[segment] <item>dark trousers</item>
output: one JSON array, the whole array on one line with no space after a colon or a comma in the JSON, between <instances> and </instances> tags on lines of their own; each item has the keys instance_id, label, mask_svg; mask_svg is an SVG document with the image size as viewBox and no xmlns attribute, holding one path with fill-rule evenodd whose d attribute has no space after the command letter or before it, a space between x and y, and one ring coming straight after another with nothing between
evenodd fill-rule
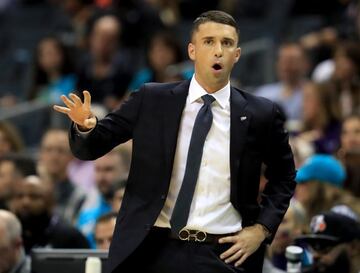
<instances>
[{"instance_id":1,"label":"dark trousers","mask_svg":"<svg viewBox=\"0 0 360 273\"><path fill-rule=\"evenodd\" d=\"M262 269L265 250L265 245L261 245L258 250L247 259L239 268L231 264L227 264L218 256L232 246L229 244L206 243L182 241L170 238L166 233L153 230L149 234L138 248L116 269L115 273L133 273L137 272L146 273L238 273L242 272L249 273L261 273Z\"/></svg>"}]
</instances>

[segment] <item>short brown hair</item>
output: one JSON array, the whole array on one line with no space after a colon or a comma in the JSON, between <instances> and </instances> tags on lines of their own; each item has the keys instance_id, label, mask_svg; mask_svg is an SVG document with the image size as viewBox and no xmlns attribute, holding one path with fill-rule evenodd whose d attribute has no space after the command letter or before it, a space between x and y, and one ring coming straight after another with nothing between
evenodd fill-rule
<instances>
[{"instance_id":1,"label":"short brown hair","mask_svg":"<svg viewBox=\"0 0 360 273\"><path fill-rule=\"evenodd\" d=\"M234 18L229 14L225 12L218 10L211 10L203 13L193 21L193 26L191 32L191 37L193 37L194 32L197 31L200 25L209 22L213 22L228 25L234 27L238 36L240 39L240 35L238 26Z\"/></svg>"}]
</instances>

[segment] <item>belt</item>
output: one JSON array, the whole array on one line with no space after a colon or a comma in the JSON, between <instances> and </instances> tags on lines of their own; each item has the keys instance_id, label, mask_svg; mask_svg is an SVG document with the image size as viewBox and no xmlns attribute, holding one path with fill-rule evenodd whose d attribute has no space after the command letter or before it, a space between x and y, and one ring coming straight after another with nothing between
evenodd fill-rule
<instances>
[{"instance_id":1,"label":"belt","mask_svg":"<svg viewBox=\"0 0 360 273\"><path fill-rule=\"evenodd\" d=\"M192 230L183 228L178 234L173 233L170 228L162 228L153 226L151 230L153 232L162 234L169 238L178 240L191 242L208 243L212 243L217 244L219 239L223 237L230 236L234 235L236 233L220 234L214 234L208 233L204 231L198 230Z\"/></svg>"}]
</instances>

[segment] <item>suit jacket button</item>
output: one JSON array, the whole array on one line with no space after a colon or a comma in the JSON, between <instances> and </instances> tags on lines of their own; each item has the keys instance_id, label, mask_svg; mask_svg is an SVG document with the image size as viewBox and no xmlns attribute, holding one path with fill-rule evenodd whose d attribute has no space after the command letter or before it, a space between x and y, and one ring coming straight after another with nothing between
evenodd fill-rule
<instances>
[{"instance_id":1,"label":"suit jacket button","mask_svg":"<svg viewBox=\"0 0 360 273\"><path fill-rule=\"evenodd\" d=\"M149 224L145 224L145 230L150 231L151 227L151 225Z\"/></svg>"},{"instance_id":2,"label":"suit jacket button","mask_svg":"<svg viewBox=\"0 0 360 273\"><path fill-rule=\"evenodd\" d=\"M162 194L161 197L162 200L165 200L166 199L166 195L164 194Z\"/></svg>"}]
</instances>

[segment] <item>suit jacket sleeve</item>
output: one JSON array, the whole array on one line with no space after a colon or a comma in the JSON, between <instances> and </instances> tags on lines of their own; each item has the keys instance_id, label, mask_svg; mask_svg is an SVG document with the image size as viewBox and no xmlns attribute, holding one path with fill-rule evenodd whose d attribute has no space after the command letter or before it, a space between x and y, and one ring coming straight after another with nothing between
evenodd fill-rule
<instances>
[{"instance_id":1,"label":"suit jacket sleeve","mask_svg":"<svg viewBox=\"0 0 360 273\"><path fill-rule=\"evenodd\" d=\"M69 136L70 147L74 155L81 160L94 160L106 154L118 145L127 141L132 138L137 122L142 102L143 94L145 87L143 87L137 92L132 93L128 100L121 105L120 108L108 114L105 118L98 120L95 128L85 135L79 133L73 123L70 129Z\"/></svg>"},{"instance_id":2,"label":"suit jacket sleeve","mask_svg":"<svg viewBox=\"0 0 360 273\"><path fill-rule=\"evenodd\" d=\"M270 231L271 235L268 239L268 242L271 242L278 228L289 205L290 200L293 195L296 186L295 179L296 174L292 152L288 140L288 134L284 127L285 117L274 104L273 109L272 122L269 130L268 137L266 141L265 150L264 162L267 167L265 173L268 182L261 196L260 211L257 222L265 226Z\"/></svg>"}]
</instances>

